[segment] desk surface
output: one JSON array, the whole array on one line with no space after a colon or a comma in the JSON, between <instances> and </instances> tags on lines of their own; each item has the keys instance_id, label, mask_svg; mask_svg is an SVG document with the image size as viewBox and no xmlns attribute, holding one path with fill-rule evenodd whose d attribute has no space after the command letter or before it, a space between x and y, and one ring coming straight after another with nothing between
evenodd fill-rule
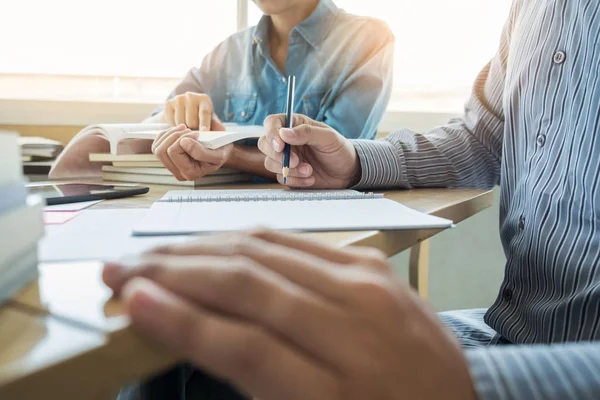
<instances>
[{"instance_id":1,"label":"desk surface","mask_svg":"<svg viewBox=\"0 0 600 400\"><path fill-rule=\"evenodd\" d=\"M109 396L107 390L113 390L128 382L150 374L168 366L175 361L168 355L136 336L123 315L118 301L111 299L111 293L102 283L100 277L101 266L99 262L41 264L39 280L28 286L7 305L0 309L0 399L9 394L22 397L38 395L51 387L53 396L65 395L69 398L87 393L91 385L97 389L94 393L104 393ZM429 189L385 192L386 197L423 212L450 219L457 223L490 206L493 200L492 191L470 190ZM356 245L376 247L391 256L409 248L439 232L435 230L412 231L385 231L312 233L306 234L337 246ZM174 187L152 186L150 193L146 196L101 202L93 208L145 208ZM83 377L88 373L96 378L93 382ZM277 184L262 187L277 188Z\"/></svg>"}]
</instances>

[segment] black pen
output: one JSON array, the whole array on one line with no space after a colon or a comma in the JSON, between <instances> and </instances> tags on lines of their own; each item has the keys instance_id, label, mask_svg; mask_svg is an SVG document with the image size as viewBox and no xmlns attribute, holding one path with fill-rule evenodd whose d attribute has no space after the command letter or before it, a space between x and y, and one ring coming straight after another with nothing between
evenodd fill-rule
<instances>
[{"instance_id":1,"label":"black pen","mask_svg":"<svg viewBox=\"0 0 600 400\"><path fill-rule=\"evenodd\" d=\"M286 104L286 128L292 128L293 126L294 93L295 91L295 76L290 75L288 78L287 99ZM286 142L283 151L283 160L282 167L283 183L286 184L289 172L291 146L288 144Z\"/></svg>"}]
</instances>

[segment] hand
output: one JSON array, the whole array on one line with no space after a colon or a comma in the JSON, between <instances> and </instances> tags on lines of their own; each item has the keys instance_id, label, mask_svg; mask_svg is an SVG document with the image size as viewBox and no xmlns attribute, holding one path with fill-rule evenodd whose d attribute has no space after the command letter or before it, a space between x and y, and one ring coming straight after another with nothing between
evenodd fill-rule
<instances>
[{"instance_id":1,"label":"hand","mask_svg":"<svg viewBox=\"0 0 600 400\"><path fill-rule=\"evenodd\" d=\"M154 141L152 147L152 151L172 174L178 181L188 180L192 181L200 178L219 169L228 159L233 148L232 144L217 149L211 150L206 148L197 141L198 133L194 133L184 125L182 124L162 132ZM213 124L216 130L225 130L217 119Z\"/></svg>"},{"instance_id":2,"label":"hand","mask_svg":"<svg viewBox=\"0 0 600 400\"><path fill-rule=\"evenodd\" d=\"M294 119L294 129L284 129L285 115L273 115L268 117L264 123L266 134L258 142L259 149L266 155L265 168L269 171L277 174L278 181L283 185L282 168L282 153L285 142L293 146L290 157L290 169L287 181L288 186L303 188L346 188L359 181L361 172L359 160L354 147L349 141L333 129L325 124L315 121L303 115L295 114Z\"/></svg>"},{"instance_id":3,"label":"hand","mask_svg":"<svg viewBox=\"0 0 600 400\"><path fill-rule=\"evenodd\" d=\"M336 249L296 236L266 231L209 237L193 243L162 248L146 254L127 267L115 264L105 265L103 277L108 286L120 293L134 328L200 368L230 381L250 395L263 400L329 399L336 400L389 399L474 399L475 395L464 356L457 341L416 293L401 284L380 253L367 248Z\"/></svg>"},{"instance_id":4,"label":"hand","mask_svg":"<svg viewBox=\"0 0 600 400\"><path fill-rule=\"evenodd\" d=\"M163 121L173 126L183 124L192 130L207 131L211 130L214 120L214 109L210 97L205 94L190 92L179 95L166 101L163 113Z\"/></svg>"}]
</instances>

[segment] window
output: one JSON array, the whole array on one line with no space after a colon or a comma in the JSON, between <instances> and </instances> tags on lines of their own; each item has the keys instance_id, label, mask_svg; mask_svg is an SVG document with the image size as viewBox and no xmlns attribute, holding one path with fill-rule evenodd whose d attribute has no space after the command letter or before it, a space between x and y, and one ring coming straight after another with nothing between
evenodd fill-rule
<instances>
[{"instance_id":1,"label":"window","mask_svg":"<svg viewBox=\"0 0 600 400\"><path fill-rule=\"evenodd\" d=\"M503 26L507 19L512 0L334 0L339 7L353 14L375 17L386 22L395 36L396 42L394 57L394 88L389 108L414 111L456 112L461 110L477 74L495 53L498 47ZM250 10L251 24L256 24L261 13L253 4Z\"/></svg>"},{"instance_id":2,"label":"window","mask_svg":"<svg viewBox=\"0 0 600 400\"><path fill-rule=\"evenodd\" d=\"M107 0L101 1L79 0L20 0L0 2L0 13L3 17L0 27L0 98L82 99L154 102L160 102L191 66L199 65L203 56L218 43L238 28L238 4L252 26L261 16L260 10L250 1L248 9L242 0L171 0L167 2L153 2L146 0ZM372 16L386 21L396 37L394 91L390 107L394 109L456 111L461 108L477 73L495 52L511 0L336 0L337 5L351 13Z\"/></svg>"}]
</instances>

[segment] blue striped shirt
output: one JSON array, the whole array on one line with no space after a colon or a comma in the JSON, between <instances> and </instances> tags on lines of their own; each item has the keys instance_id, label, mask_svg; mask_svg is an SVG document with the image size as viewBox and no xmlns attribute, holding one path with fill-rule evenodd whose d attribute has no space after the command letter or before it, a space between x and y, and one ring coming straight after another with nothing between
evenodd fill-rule
<instances>
[{"instance_id":1,"label":"blue striped shirt","mask_svg":"<svg viewBox=\"0 0 600 400\"><path fill-rule=\"evenodd\" d=\"M502 398L593 398L600 397L600 233L600 0L515 0L497 54L478 76L463 116L425 134L401 130L378 142L354 141L362 166L362 178L357 187L489 187L501 185L501 237L506 257L505 277L496 300L485 316L486 323L509 341L519 344L542 344L595 341L585 345L555 346L545 351L534 346L510 350L500 349L469 352L481 397ZM487 373L493 370L495 378Z\"/></svg>"}]
</instances>

